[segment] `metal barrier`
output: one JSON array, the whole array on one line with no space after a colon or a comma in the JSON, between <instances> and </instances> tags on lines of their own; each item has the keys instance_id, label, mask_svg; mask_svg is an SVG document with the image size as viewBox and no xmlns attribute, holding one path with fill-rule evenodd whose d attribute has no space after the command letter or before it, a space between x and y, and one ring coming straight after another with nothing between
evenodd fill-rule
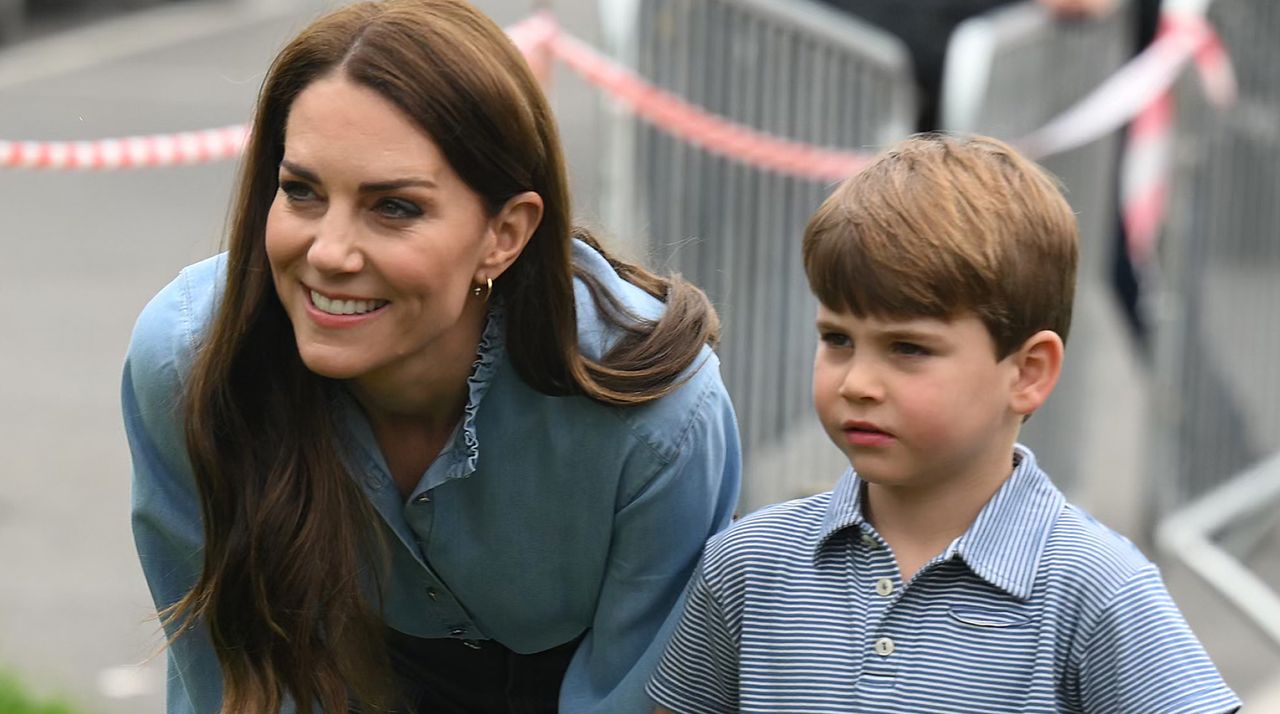
<instances>
[{"instance_id":1,"label":"metal barrier","mask_svg":"<svg viewBox=\"0 0 1280 714\"><path fill-rule=\"evenodd\" d=\"M1280 564L1277 560L1277 507L1280 503L1280 454L1276 454L1263 463L1233 478L1162 521L1156 532L1156 542L1161 549L1175 556L1256 624L1258 630L1280 647L1280 595L1264 574L1274 576Z\"/></svg>"},{"instance_id":2,"label":"metal barrier","mask_svg":"<svg viewBox=\"0 0 1280 714\"><path fill-rule=\"evenodd\" d=\"M1172 212L1160 245L1160 274L1153 280L1158 287L1151 452L1153 501L1161 519L1156 541L1240 609L1269 638L1280 646L1280 445L1280 373L1274 367L1280 348L1280 144L1280 44L1280 6L1270 0L1217 0L1208 14L1233 58L1240 88L1237 105L1226 113L1205 106L1194 77L1185 78L1177 93L1177 147Z\"/></svg>"},{"instance_id":3,"label":"metal barrier","mask_svg":"<svg viewBox=\"0 0 1280 714\"><path fill-rule=\"evenodd\" d=\"M1041 6L1028 2L996 9L965 21L956 29L948 48L940 110L942 128L1014 139L1033 131L1088 93L1121 66L1131 55L1135 20L1130 2L1121 2L1109 16L1090 22L1058 22ZM1092 422L1107 415L1089 398L1103 391L1096 382L1114 355L1124 356L1130 350L1109 285L1109 262L1118 226L1116 203L1120 136L1113 136L1066 153L1041 159L1041 163L1060 178L1078 218L1081 237L1081 255L1076 298L1064 372L1051 400L1025 426L1020 439L1036 452L1037 459L1069 495L1080 489L1088 459L1081 456L1109 452L1107 445L1090 443L1108 435Z\"/></svg>"},{"instance_id":4,"label":"metal barrier","mask_svg":"<svg viewBox=\"0 0 1280 714\"><path fill-rule=\"evenodd\" d=\"M1190 502L1280 448L1280 373L1273 367L1280 350L1280 192L1280 79L1274 69L1280 65L1280 7L1270 0L1220 0L1211 6L1209 17L1235 62L1240 95L1235 107L1224 113L1205 105L1194 77L1186 77L1177 93L1178 121L1173 208L1160 247L1156 334L1152 463L1161 487L1155 495L1160 514Z\"/></svg>"},{"instance_id":5,"label":"metal barrier","mask_svg":"<svg viewBox=\"0 0 1280 714\"><path fill-rule=\"evenodd\" d=\"M746 463L743 504L747 509L828 488L848 464L828 443L813 413L810 394L816 304L808 289L800 259L799 240L807 219L832 186L776 174L722 159L620 115L614 136L610 220L616 230L640 232L652 264L679 272L705 289L720 311L725 335L720 349L725 380L738 412ZM637 0L629 4L609 2L615 55L650 81L714 113L771 134L835 148L873 150L910 133L916 110L908 55L896 38L810 0Z\"/></svg>"}]
</instances>

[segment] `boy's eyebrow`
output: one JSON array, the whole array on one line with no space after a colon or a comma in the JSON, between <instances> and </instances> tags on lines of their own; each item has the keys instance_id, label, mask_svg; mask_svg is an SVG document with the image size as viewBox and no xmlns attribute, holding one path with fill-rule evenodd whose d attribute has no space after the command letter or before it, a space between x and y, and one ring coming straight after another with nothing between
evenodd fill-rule
<instances>
[{"instance_id":1,"label":"boy's eyebrow","mask_svg":"<svg viewBox=\"0 0 1280 714\"><path fill-rule=\"evenodd\" d=\"M917 341L933 339L937 337L937 334L927 329L912 328L904 327L893 327L878 331L882 338L893 340L910 340Z\"/></svg>"},{"instance_id":2,"label":"boy's eyebrow","mask_svg":"<svg viewBox=\"0 0 1280 714\"><path fill-rule=\"evenodd\" d=\"M836 322L823 318L818 318L816 321L816 326L819 331L843 331L847 328L845 328Z\"/></svg>"},{"instance_id":3,"label":"boy's eyebrow","mask_svg":"<svg viewBox=\"0 0 1280 714\"><path fill-rule=\"evenodd\" d=\"M437 184L428 178L409 177L401 179L375 182L366 182L359 185L358 190L363 193L375 193L386 192L408 187L436 188ZM317 174L310 170L300 165L287 160L281 160L281 166L297 176L313 183L321 183Z\"/></svg>"}]
</instances>

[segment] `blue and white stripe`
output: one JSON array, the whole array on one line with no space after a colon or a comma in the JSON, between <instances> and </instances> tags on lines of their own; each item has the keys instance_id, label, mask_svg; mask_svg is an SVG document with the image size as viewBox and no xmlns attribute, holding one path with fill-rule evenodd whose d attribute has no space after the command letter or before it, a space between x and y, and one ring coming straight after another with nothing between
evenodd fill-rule
<instances>
[{"instance_id":1,"label":"blue and white stripe","mask_svg":"<svg viewBox=\"0 0 1280 714\"><path fill-rule=\"evenodd\" d=\"M1155 567L1131 543L1066 502L1026 449L1018 446L1018 467L966 532L904 585L889 547L861 514L861 481L850 471L832 492L771 507L746 518L710 541L690 589L684 614L648 689L656 701L678 714L737 712L900 712L907 713L1088 712L1160 714L1230 712L1240 707L1170 598Z\"/></svg>"}]
</instances>

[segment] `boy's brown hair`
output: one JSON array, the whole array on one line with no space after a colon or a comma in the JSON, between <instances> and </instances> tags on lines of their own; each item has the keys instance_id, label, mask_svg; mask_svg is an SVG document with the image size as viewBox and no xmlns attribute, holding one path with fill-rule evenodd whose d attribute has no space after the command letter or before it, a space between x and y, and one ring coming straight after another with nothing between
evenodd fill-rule
<instances>
[{"instance_id":1,"label":"boy's brown hair","mask_svg":"<svg viewBox=\"0 0 1280 714\"><path fill-rule=\"evenodd\" d=\"M803 260L812 291L825 306L860 316L949 319L970 311L985 324L994 341L997 359L1003 359L1039 330L1052 330L1066 340L1071 317L1077 259L1078 231L1075 218L1055 178L1005 144L989 137L932 133L916 135L882 152L867 168L842 183L811 218L804 234Z\"/></svg>"}]
</instances>

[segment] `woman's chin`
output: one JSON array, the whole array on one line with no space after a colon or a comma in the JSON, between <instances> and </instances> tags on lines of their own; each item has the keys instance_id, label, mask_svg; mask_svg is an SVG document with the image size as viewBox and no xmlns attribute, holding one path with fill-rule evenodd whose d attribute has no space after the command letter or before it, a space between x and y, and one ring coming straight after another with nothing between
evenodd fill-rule
<instances>
[{"instance_id":1,"label":"woman's chin","mask_svg":"<svg viewBox=\"0 0 1280 714\"><path fill-rule=\"evenodd\" d=\"M342 380L355 378L367 373L371 369L365 360L353 359L354 356L338 353L332 350L310 350L299 344L299 353L303 363L308 370L320 376L332 379Z\"/></svg>"}]
</instances>

